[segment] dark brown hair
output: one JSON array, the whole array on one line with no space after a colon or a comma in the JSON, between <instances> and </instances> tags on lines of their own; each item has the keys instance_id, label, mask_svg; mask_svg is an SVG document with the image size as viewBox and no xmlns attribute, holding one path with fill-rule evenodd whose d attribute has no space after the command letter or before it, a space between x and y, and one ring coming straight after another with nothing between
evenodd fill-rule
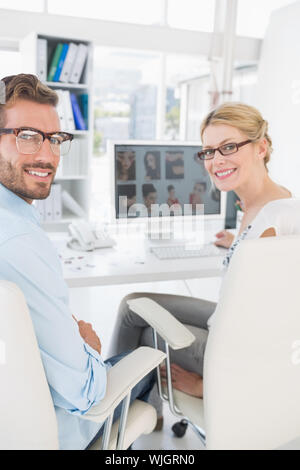
<instances>
[{"instance_id":1,"label":"dark brown hair","mask_svg":"<svg viewBox=\"0 0 300 470\"><path fill-rule=\"evenodd\" d=\"M19 74L5 77L2 80L5 86L5 103L0 104L0 127L4 127L5 123L5 109L13 105L19 99L31 101L38 103L51 105L55 107L58 102L58 96L56 92L45 85L34 75L30 74Z\"/></svg>"}]
</instances>

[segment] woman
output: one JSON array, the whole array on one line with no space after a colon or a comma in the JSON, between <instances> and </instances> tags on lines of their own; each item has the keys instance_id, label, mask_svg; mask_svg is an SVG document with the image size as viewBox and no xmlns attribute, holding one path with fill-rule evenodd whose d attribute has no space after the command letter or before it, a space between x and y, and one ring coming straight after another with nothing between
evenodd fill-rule
<instances>
[{"instance_id":1,"label":"woman","mask_svg":"<svg viewBox=\"0 0 300 470\"><path fill-rule=\"evenodd\" d=\"M192 210L195 211L197 206L197 204L203 204L203 200L202 197L206 190L206 183L204 182L197 182L194 184L193 191L190 193L189 198L189 203L192 207Z\"/></svg>"},{"instance_id":2,"label":"woman","mask_svg":"<svg viewBox=\"0 0 300 470\"><path fill-rule=\"evenodd\" d=\"M292 234L300 234L300 201L293 198L289 190L279 185L270 178L267 167L272 150L272 142L268 134L268 125L256 108L240 103L225 103L207 115L201 126L201 134L203 145L202 151L198 155L199 159L204 160L205 168L216 187L221 191L235 191L241 201L243 214L240 230L235 240L233 235L226 231L218 232L215 244L229 249L224 261L225 270L238 245L243 239ZM196 341L188 348L178 351L171 351L172 369L172 381L174 388L197 397L202 397L203 391L202 375L203 371L203 360L208 331L207 323L216 308L216 304L202 299L174 295L138 293L126 297L121 303L119 313L119 326L117 341L117 353L143 345L152 345L151 330L143 320L129 310L126 302L128 298L148 296L168 310L180 321L185 324L196 337ZM156 406L159 418L158 429L162 426L162 406L156 390L151 402Z\"/></svg>"},{"instance_id":3,"label":"woman","mask_svg":"<svg viewBox=\"0 0 300 470\"><path fill-rule=\"evenodd\" d=\"M179 201L175 194L175 187L172 185L168 185L167 189L168 193L168 197L167 202L168 206L171 207L175 205L180 205Z\"/></svg>"},{"instance_id":4,"label":"woman","mask_svg":"<svg viewBox=\"0 0 300 470\"><path fill-rule=\"evenodd\" d=\"M148 180L160 179L160 152L155 152L147 151L144 157L144 162L146 175L145 176L145 180L150 181Z\"/></svg>"},{"instance_id":5,"label":"woman","mask_svg":"<svg viewBox=\"0 0 300 470\"><path fill-rule=\"evenodd\" d=\"M135 180L136 178L135 157L135 153L132 151L120 151L117 155L117 180L122 181Z\"/></svg>"}]
</instances>

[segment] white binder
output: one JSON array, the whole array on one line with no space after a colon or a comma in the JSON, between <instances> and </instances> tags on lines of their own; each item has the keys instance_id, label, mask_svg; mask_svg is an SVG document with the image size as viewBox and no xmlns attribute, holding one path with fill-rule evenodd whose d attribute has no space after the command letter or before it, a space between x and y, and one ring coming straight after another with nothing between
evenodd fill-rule
<instances>
[{"instance_id":1,"label":"white binder","mask_svg":"<svg viewBox=\"0 0 300 470\"><path fill-rule=\"evenodd\" d=\"M69 45L68 51L65 59L61 73L59 79L60 82L65 82L65 83L69 82L71 71L76 57L78 46L74 43L71 42Z\"/></svg>"},{"instance_id":2,"label":"white binder","mask_svg":"<svg viewBox=\"0 0 300 470\"><path fill-rule=\"evenodd\" d=\"M45 39L38 38L37 41L37 74L40 80L42 81L46 81L47 79L47 40Z\"/></svg>"},{"instance_id":3,"label":"white binder","mask_svg":"<svg viewBox=\"0 0 300 470\"><path fill-rule=\"evenodd\" d=\"M44 200L45 202L45 215L44 220L45 222L52 221L53 219L53 209L52 204L53 194L52 190L53 184L51 187L51 191L48 197Z\"/></svg>"},{"instance_id":4,"label":"white binder","mask_svg":"<svg viewBox=\"0 0 300 470\"><path fill-rule=\"evenodd\" d=\"M63 167L63 163L64 159L62 156L59 161L58 167L57 167L56 171L55 178L59 178L64 176Z\"/></svg>"},{"instance_id":5,"label":"white binder","mask_svg":"<svg viewBox=\"0 0 300 470\"><path fill-rule=\"evenodd\" d=\"M52 199L53 209L53 220L57 220L61 219L62 215L62 207L61 188L61 184L57 183L56 183L52 185L52 191L53 195Z\"/></svg>"},{"instance_id":6,"label":"white binder","mask_svg":"<svg viewBox=\"0 0 300 470\"><path fill-rule=\"evenodd\" d=\"M79 44L79 45L74 63L71 73L70 80L71 83L79 83L82 73L86 60L88 51L88 47L84 44Z\"/></svg>"},{"instance_id":7,"label":"white binder","mask_svg":"<svg viewBox=\"0 0 300 470\"><path fill-rule=\"evenodd\" d=\"M80 175L79 164L79 139L74 139L72 143L73 144L73 152L72 156L70 160L71 164L71 174L75 176Z\"/></svg>"},{"instance_id":8,"label":"white binder","mask_svg":"<svg viewBox=\"0 0 300 470\"><path fill-rule=\"evenodd\" d=\"M66 114L64 108L64 97L62 91L63 90L57 90L58 98L59 98L58 103L56 107L57 112L60 120L60 125L61 131L67 131L68 129L66 119Z\"/></svg>"},{"instance_id":9,"label":"white binder","mask_svg":"<svg viewBox=\"0 0 300 470\"><path fill-rule=\"evenodd\" d=\"M70 91L68 90L61 90L63 98L63 105L65 118L66 124L66 130L69 131L75 130L75 125L72 107L70 95Z\"/></svg>"},{"instance_id":10,"label":"white binder","mask_svg":"<svg viewBox=\"0 0 300 470\"><path fill-rule=\"evenodd\" d=\"M44 200L36 200L35 199L34 204L40 215L41 219L41 221L44 221L45 217L45 207Z\"/></svg>"}]
</instances>

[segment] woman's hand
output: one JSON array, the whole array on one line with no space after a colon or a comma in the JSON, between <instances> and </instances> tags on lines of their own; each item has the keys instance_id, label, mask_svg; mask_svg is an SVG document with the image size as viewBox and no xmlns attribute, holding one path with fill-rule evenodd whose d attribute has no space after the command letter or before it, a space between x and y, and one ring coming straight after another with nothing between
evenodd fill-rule
<instances>
[{"instance_id":1,"label":"woman's hand","mask_svg":"<svg viewBox=\"0 0 300 470\"><path fill-rule=\"evenodd\" d=\"M226 230L222 230L216 234L217 240L213 243L217 246L218 246L226 248L230 248L231 245L234 239L234 235L230 232Z\"/></svg>"},{"instance_id":2,"label":"woman's hand","mask_svg":"<svg viewBox=\"0 0 300 470\"><path fill-rule=\"evenodd\" d=\"M188 394L199 398L203 398L203 379L199 374L187 371L176 364L172 363L171 366L171 372L172 382L173 388L181 391ZM166 386L166 370L165 366L162 366L161 369L162 384Z\"/></svg>"}]
</instances>

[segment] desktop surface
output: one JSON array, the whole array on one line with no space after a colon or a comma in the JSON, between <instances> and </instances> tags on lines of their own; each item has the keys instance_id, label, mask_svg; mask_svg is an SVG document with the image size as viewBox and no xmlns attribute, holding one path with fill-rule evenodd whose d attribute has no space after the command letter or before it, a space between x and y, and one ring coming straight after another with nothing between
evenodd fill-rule
<instances>
[{"instance_id":1,"label":"desktop surface","mask_svg":"<svg viewBox=\"0 0 300 470\"><path fill-rule=\"evenodd\" d=\"M220 255L193 258L160 260L149 249L154 245L170 244L169 240L153 242L145 237L144 233L123 234L113 235L117 243L113 248L104 248L89 252L74 251L67 247L68 234L63 232L53 232L48 235L56 247L61 260L64 278L69 287L83 287L120 284L199 278L204 277L216 277L221 275L222 265L225 250L221 250ZM178 244L178 239L173 242Z\"/></svg>"}]
</instances>

